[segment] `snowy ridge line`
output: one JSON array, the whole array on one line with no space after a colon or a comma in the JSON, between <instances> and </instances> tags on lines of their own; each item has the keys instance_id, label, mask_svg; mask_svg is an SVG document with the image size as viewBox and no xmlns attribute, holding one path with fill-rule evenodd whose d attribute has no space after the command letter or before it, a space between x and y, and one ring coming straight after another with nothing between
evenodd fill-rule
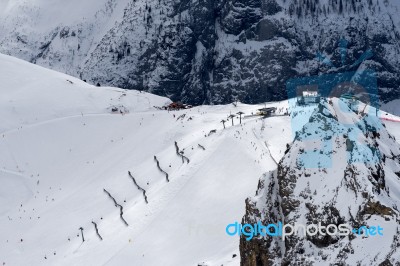
<instances>
[{"instance_id":1,"label":"snowy ridge line","mask_svg":"<svg viewBox=\"0 0 400 266\"><path fill-rule=\"evenodd\" d=\"M184 161L186 160L188 164L190 162L189 158L183 155L180 150L177 142L175 141L176 152L178 156L180 156L182 159L182 163L186 162Z\"/></svg>"},{"instance_id":2,"label":"snowy ridge line","mask_svg":"<svg viewBox=\"0 0 400 266\"><path fill-rule=\"evenodd\" d=\"M14 175L26 178L21 172L14 171L6 169L1 169L0 167L0 172L1 172Z\"/></svg>"},{"instance_id":3,"label":"snowy ridge line","mask_svg":"<svg viewBox=\"0 0 400 266\"><path fill-rule=\"evenodd\" d=\"M166 177L167 182L169 182L169 177L168 173L163 170L160 166L160 164L156 156L154 156L154 160L156 161L158 169L167 176Z\"/></svg>"},{"instance_id":4,"label":"snowy ridge line","mask_svg":"<svg viewBox=\"0 0 400 266\"><path fill-rule=\"evenodd\" d=\"M117 202L113 196L105 189L103 189L105 193L109 194L108 195L113 201L115 205L115 207L119 207L120 209L120 217L122 221L123 221L126 226L130 226L129 225L123 217L123 206L117 203Z\"/></svg>"},{"instance_id":5,"label":"snowy ridge line","mask_svg":"<svg viewBox=\"0 0 400 266\"><path fill-rule=\"evenodd\" d=\"M135 179L131 173L132 172L128 171L128 174L133 181L135 185L138 189L139 190L141 190L143 194L146 204L148 204L148 200L146 194L146 190L145 190L138 185Z\"/></svg>"},{"instance_id":6,"label":"snowy ridge line","mask_svg":"<svg viewBox=\"0 0 400 266\"><path fill-rule=\"evenodd\" d=\"M96 224L93 220L92 223L94 225L97 236L101 239L99 240L103 240L103 239L99 233L99 232L98 228L97 223Z\"/></svg>"}]
</instances>

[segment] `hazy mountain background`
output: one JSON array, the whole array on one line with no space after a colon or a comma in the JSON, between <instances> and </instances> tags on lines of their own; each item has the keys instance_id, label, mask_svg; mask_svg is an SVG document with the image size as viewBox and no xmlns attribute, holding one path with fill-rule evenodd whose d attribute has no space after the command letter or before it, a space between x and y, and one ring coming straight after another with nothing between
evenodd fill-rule
<instances>
[{"instance_id":1,"label":"hazy mountain background","mask_svg":"<svg viewBox=\"0 0 400 266\"><path fill-rule=\"evenodd\" d=\"M109 87L98 88L73 77L37 66L18 59L0 54L0 133L0 228L0 263L6 265L165 265L169 266L194 265L208 266L297 265L396 265L399 260L399 207L400 145L393 138L400 139L400 118L383 112L379 113L382 122L374 116L376 110L361 103L348 108L348 100L331 98L319 105L293 107L286 101L255 105L237 104L202 106L176 111L161 110L155 107L171 103L169 99L142 92ZM295 237L285 240L256 237L250 241L226 235L225 226L236 221L274 223L279 219L288 222L348 223L352 226L379 225L384 228L384 237L349 236L344 238L315 236L310 238ZM308 169L301 159L311 155L315 165L332 156L332 167ZM277 108L277 116L267 118L249 115L264 106ZM240 111L246 115L230 119L223 125L220 120ZM179 149L190 161L182 159L177 153L175 142ZM84 228L84 243L79 228ZM292 117L285 115L288 109Z\"/></svg>"},{"instance_id":2,"label":"hazy mountain background","mask_svg":"<svg viewBox=\"0 0 400 266\"><path fill-rule=\"evenodd\" d=\"M399 5L397 0L374 1L369 0L191 0L176 1L172 0L134 1L124 0L46 1L0 0L0 52L10 55L81 78L93 84L110 85L125 88L142 90L194 104L211 103L228 103L237 99L248 104L287 98L285 86L288 79L295 77L370 68L377 72L381 99L386 102L398 98L400 77L399 36L400 21L398 17ZM348 55L342 68L342 58L338 43L343 37L348 41ZM338 68L326 65L315 58L319 51L326 55ZM372 49L373 57L360 64L354 64L367 49Z\"/></svg>"}]
</instances>

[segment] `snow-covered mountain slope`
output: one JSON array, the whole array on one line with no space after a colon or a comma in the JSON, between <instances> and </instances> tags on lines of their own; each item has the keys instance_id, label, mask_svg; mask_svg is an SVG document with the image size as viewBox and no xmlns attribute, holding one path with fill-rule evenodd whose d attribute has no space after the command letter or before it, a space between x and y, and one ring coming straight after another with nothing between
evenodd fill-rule
<instances>
[{"instance_id":1,"label":"snow-covered mountain slope","mask_svg":"<svg viewBox=\"0 0 400 266\"><path fill-rule=\"evenodd\" d=\"M386 102L399 98L399 52L400 22L397 15L400 9L398 0L373 1L367 0L352 1L306 0L221 0L189 1L163 0L157 1L101 0L67 1L56 0L50 1L0 0L0 52L18 57L28 61L84 79L91 83L148 91L160 95L194 104L211 103L229 103L237 99L247 103L254 103L287 98L286 83L289 78L366 69L371 69L376 72L381 99ZM342 57L344 46L340 47L341 39L347 39L346 56ZM367 57L361 56L369 49L373 53Z\"/></svg>"},{"instance_id":2,"label":"snow-covered mountain slope","mask_svg":"<svg viewBox=\"0 0 400 266\"><path fill-rule=\"evenodd\" d=\"M152 110L154 106L162 106L170 101L169 99L142 92L132 91L128 91L116 88L106 88L106 89L95 87L73 77L30 64L5 55L1 55L1 86L0 109L3 117L7 117L7 119L3 119L0 128L2 132L12 129L16 129L21 126L27 126L47 122L50 120L59 120L69 117L75 117L84 115L99 115L111 112L113 107L125 112L129 111L138 112Z\"/></svg>"},{"instance_id":3,"label":"snow-covered mountain slope","mask_svg":"<svg viewBox=\"0 0 400 266\"><path fill-rule=\"evenodd\" d=\"M250 115L262 106L239 105L215 106L202 106L187 110L170 112L153 108L169 103L168 99L146 93L110 88L97 88L72 77L0 54L0 116L2 120L0 127L0 233L0 263L10 265L196 265L203 262L207 265L239 265L239 239L226 236L225 226L232 221L240 219L245 210L244 200L253 192L262 173L276 167L273 158L278 161L291 137L289 116L277 116L266 121ZM224 130L221 120L238 111L244 111L241 127L239 117L226 122ZM191 162L183 162L176 152L175 141ZM281 115L286 111L287 103L274 103ZM123 207L122 221L119 209L104 189ZM128 172L129 170L137 185L146 191L147 205L141 190L137 188ZM161 168L168 173L168 178L158 169L154 156L156 156ZM81 241L80 226L83 230L85 242ZM269 144L272 156L268 152L264 139ZM102 240L96 235L95 222Z\"/></svg>"},{"instance_id":4,"label":"snow-covered mountain slope","mask_svg":"<svg viewBox=\"0 0 400 266\"><path fill-rule=\"evenodd\" d=\"M298 235L288 236L284 241L279 237L255 237L249 242L244 235L241 240L242 266L259 265L397 265L400 260L399 240L400 168L400 145L390 133L399 134L399 119L394 117L385 117L393 121L387 126L381 122L373 108L366 109L363 104L357 104L349 100L333 98L325 101L319 105L302 128L296 132L295 140L287 149L276 170L265 174L260 180L256 195L246 201L246 214L241 222L252 224L259 222L266 225L281 221L285 224L297 224L307 225L320 223L324 226L346 224L357 230L362 226L381 226L385 232L379 237L352 234L344 236L330 235L319 233L303 237L303 231Z\"/></svg>"},{"instance_id":5,"label":"snow-covered mountain slope","mask_svg":"<svg viewBox=\"0 0 400 266\"><path fill-rule=\"evenodd\" d=\"M239 238L226 235L225 227L234 221L240 221L246 210L245 199L253 193L260 177L276 169L295 133L306 124L314 108L290 110L291 114L300 113L307 119L293 119L285 114L289 106L287 102L268 103L264 105L239 105L201 106L186 110L168 112L154 108L169 103L169 99L149 94L115 88L98 88L74 78L4 55L0 55L0 116L2 120L0 131L0 263L7 265L145 265L240 265ZM389 131L399 135L399 118L382 112ZM264 119L251 115L264 106L277 108L277 116ZM398 194L390 187L390 199L382 187L382 195L375 196L388 207ZM241 126L239 117L227 121L224 128L221 120L240 111L244 112ZM396 148L393 139L389 148L383 135L380 144L386 153ZM387 183L395 187L394 176L388 175ZM373 183L361 176L367 188L373 188ZM177 154L175 142L188 161ZM158 169L156 158L162 170L168 173L168 177ZM393 167L388 157L386 167ZM80 227L86 240L82 243ZM95 224L102 239L96 233ZM392 219L384 224L392 224Z\"/></svg>"}]
</instances>

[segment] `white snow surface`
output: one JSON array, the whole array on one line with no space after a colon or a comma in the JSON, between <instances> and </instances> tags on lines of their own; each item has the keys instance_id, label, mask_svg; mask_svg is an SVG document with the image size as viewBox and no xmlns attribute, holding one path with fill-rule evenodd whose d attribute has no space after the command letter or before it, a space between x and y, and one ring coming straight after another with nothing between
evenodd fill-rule
<instances>
[{"instance_id":1,"label":"white snow surface","mask_svg":"<svg viewBox=\"0 0 400 266\"><path fill-rule=\"evenodd\" d=\"M304 123L302 129L297 131L298 135L285 156L280 162L281 169L261 178L258 194L250 200L259 210L248 212L246 218L252 222L263 217L276 217L277 210L286 208L285 222L307 224L310 219L320 221L329 218L329 212L323 210L328 206L335 206L343 220L348 220L359 215L363 205L368 201L377 202L398 211L400 199L399 189L400 180L398 175L400 168L398 157L400 153L399 143L388 132L398 138L400 119L383 111L378 114L385 123L386 130L375 115L376 110L357 101L335 98L324 100L310 119L310 106L291 110L292 116L299 121L306 121L308 114L309 122ZM365 225L370 226L378 224L385 228L384 236L380 239L369 237L359 237L355 239L342 239L334 245L320 247L301 237L294 241L302 242L305 251L299 255L294 250L281 251L287 256L295 255L289 262L302 262L298 265L333 265L339 262L349 265L376 265L387 259L392 263L399 261L397 238L399 232L397 214L390 218L376 212L363 220ZM282 258L273 256L273 251L279 247L288 248L278 239L273 239L268 247L271 254L271 265L281 265ZM376 191L377 181L371 177L380 166L384 171L383 178L378 182L386 182L381 191ZM345 255L339 254L345 245L352 247L352 252ZM367 129L374 128L379 134L375 139ZM278 188L281 193L279 197L273 194ZM378 147L379 153L368 147ZM347 143L356 143L352 148ZM377 138L377 144L371 144ZM277 178L280 183L275 183ZM379 156L386 158L381 160ZM318 218L316 214L322 214Z\"/></svg>"},{"instance_id":2,"label":"white snow surface","mask_svg":"<svg viewBox=\"0 0 400 266\"><path fill-rule=\"evenodd\" d=\"M226 225L243 218L246 197L254 194L258 180L264 172L273 170L276 166L272 158L279 160L291 138L289 116L279 116L264 120L250 114L265 105L253 106L248 105L202 106L187 110L169 112L154 108L170 103L169 99L149 94L115 88L98 88L72 77L4 55L0 55L0 118L0 200L0 263L7 265L199 265L239 265L239 238L228 237L225 232ZM123 208L123 216L129 226L124 225L119 216L119 210L103 190L107 190ZM225 131L220 121L240 111L245 113L240 126L238 117L226 123ZM146 190L149 203L145 203L142 193L136 187L128 175L129 170L139 185ZM184 164L175 151L174 141L191 161ZM170 183L158 169L154 159L156 154L161 166L169 175ZM279 114L285 111L287 102L265 104L279 107ZM96 222L103 242L97 237L92 221ZM79 227L84 229L85 243L81 239ZM269 156L265 140L273 153ZM124 111L112 113L113 108ZM205 151L197 145L205 146Z\"/></svg>"},{"instance_id":3,"label":"white snow surface","mask_svg":"<svg viewBox=\"0 0 400 266\"><path fill-rule=\"evenodd\" d=\"M4 55L0 55L0 152L0 263L7 265L219 265L240 265L239 238L226 236L225 225L241 220L245 212L245 199L255 193L259 179L264 173L276 170L276 164L283 156L287 144L293 140L291 117L283 115L289 105L285 102L248 105L201 106L186 110L168 112L154 108L170 103L169 99L150 94L113 88L98 88L72 77ZM264 119L250 115L266 105L278 107L277 116ZM107 190L123 208L123 216L129 225L125 225L119 217L119 210L103 190ZM240 111L245 112L241 126L238 117L226 122L224 130L221 120ZM191 162L183 164L174 147L175 140ZM129 176L129 170L140 187L146 190L148 205ZM388 121L388 130L399 133L400 123ZM154 156L160 161L160 165L169 175L169 180L158 170ZM92 221L97 223L102 242L97 236ZM79 227L84 229L85 243L81 239ZM301 128L302 121L293 126ZM312 111L302 112L311 116Z\"/></svg>"}]
</instances>

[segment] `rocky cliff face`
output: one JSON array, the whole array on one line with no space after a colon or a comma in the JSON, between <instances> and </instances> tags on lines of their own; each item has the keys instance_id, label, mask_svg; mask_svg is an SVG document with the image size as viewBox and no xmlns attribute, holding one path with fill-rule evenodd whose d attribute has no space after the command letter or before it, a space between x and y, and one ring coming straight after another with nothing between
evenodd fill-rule
<instances>
[{"instance_id":1,"label":"rocky cliff face","mask_svg":"<svg viewBox=\"0 0 400 266\"><path fill-rule=\"evenodd\" d=\"M287 98L286 83L289 78L363 69L368 68L376 71L382 99L386 101L398 98L400 77L399 36L400 21L396 15L399 10L397 0L380 1L360 0L234 0L228 1L194 0L121 1L111 0L95 1L86 7L87 11L82 13L81 2L73 0L70 5L60 4L60 8L56 9L45 1L33 3L23 1L5 2L1 17L2 27L0 31L0 52L16 56L32 62L80 77L90 82L148 91L193 104L212 103L227 103L237 99L243 102L250 103ZM342 38L348 41L346 58L338 44ZM373 52L373 56L356 62L368 48ZM317 61L318 52L325 56L323 60ZM71 19L62 14L74 14Z\"/></svg>"},{"instance_id":2,"label":"rocky cliff face","mask_svg":"<svg viewBox=\"0 0 400 266\"><path fill-rule=\"evenodd\" d=\"M286 237L284 241L280 237L258 236L249 241L243 235L240 242L241 266L288 265L397 265L400 260L399 224L400 174L400 146L376 117L371 113L366 115L346 100L334 99L320 104L302 130L297 133L294 141L288 148L276 171L266 174L260 180L256 195L246 201L246 214L243 218L242 223L254 224L260 222L265 225L281 222L293 225L297 223L308 225L321 223L321 226L347 224L356 229L362 226L380 226L384 228L383 236L368 236L351 233L347 236L320 234L304 236L301 230L299 234Z\"/></svg>"}]
</instances>

